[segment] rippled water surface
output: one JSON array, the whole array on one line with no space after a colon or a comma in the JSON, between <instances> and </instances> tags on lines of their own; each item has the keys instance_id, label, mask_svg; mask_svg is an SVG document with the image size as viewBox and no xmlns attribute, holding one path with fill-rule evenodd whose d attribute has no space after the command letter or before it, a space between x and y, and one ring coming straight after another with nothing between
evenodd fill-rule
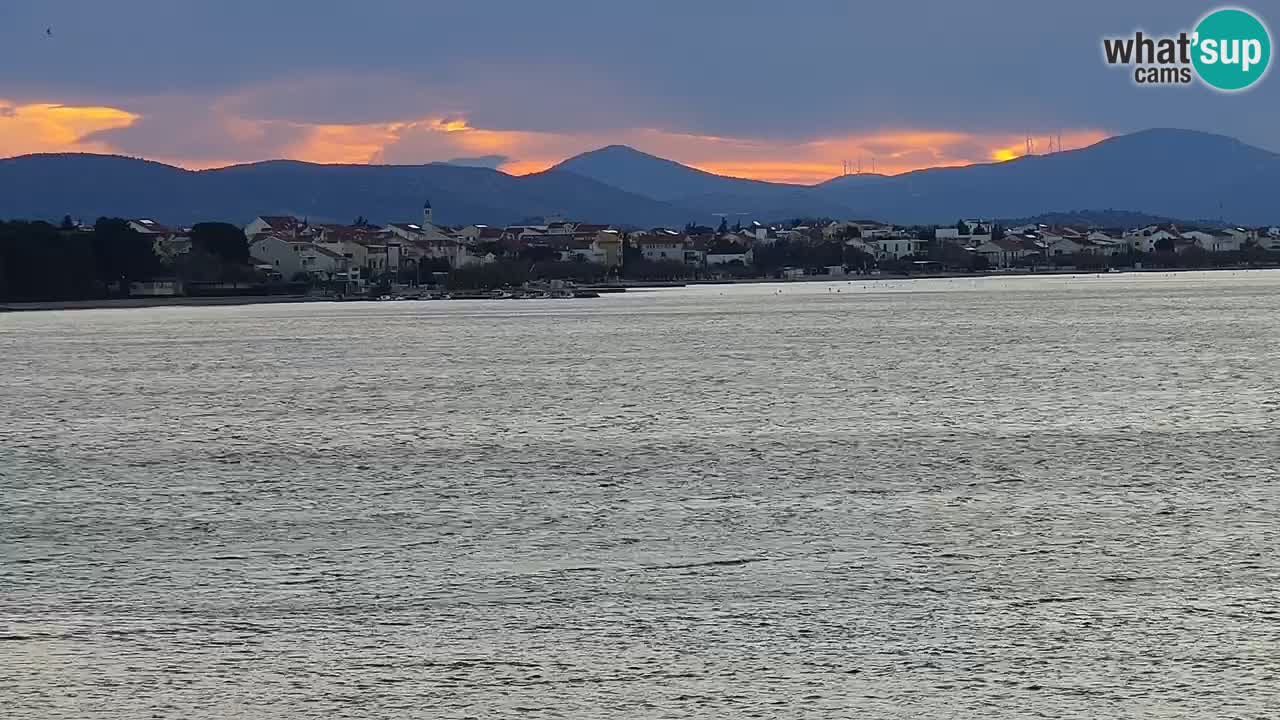
<instances>
[{"instance_id":1,"label":"rippled water surface","mask_svg":"<svg viewBox=\"0 0 1280 720\"><path fill-rule=\"evenodd\" d=\"M1280 273L1201 274L706 287L568 301L324 304L0 314L0 715L16 718L607 718L1278 718L1280 705Z\"/></svg>"}]
</instances>

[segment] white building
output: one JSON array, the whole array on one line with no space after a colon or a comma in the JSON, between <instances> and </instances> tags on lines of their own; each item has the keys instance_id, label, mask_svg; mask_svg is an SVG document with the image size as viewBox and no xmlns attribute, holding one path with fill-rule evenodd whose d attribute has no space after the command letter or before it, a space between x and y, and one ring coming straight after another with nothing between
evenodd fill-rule
<instances>
[{"instance_id":1,"label":"white building","mask_svg":"<svg viewBox=\"0 0 1280 720\"><path fill-rule=\"evenodd\" d=\"M754 221L749 227L744 228L739 232L751 238L754 243L762 245L771 245L777 242L778 236L774 231L758 222Z\"/></svg>"},{"instance_id":2,"label":"white building","mask_svg":"<svg viewBox=\"0 0 1280 720\"><path fill-rule=\"evenodd\" d=\"M1046 250L1048 255L1053 256L1067 256L1085 252L1091 247L1084 241L1073 238L1056 235L1044 234L1041 239L1046 243Z\"/></svg>"},{"instance_id":3,"label":"white building","mask_svg":"<svg viewBox=\"0 0 1280 720\"><path fill-rule=\"evenodd\" d=\"M480 230L486 226L470 226L467 230L473 231L469 237L465 229L462 236L455 237L444 228L433 224L433 210L429 200L424 202L422 222L405 222L391 223L385 228L395 238L401 241L403 257L418 263L427 258L442 260L454 268L483 263L483 258L468 252L468 244L481 236ZM501 234L500 230L493 228L492 237L496 240Z\"/></svg>"},{"instance_id":4,"label":"white building","mask_svg":"<svg viewBox=\"0 0 1280 720\"><path fill-rule=\"evenodd\" d=\"M282 277L287 280L300 273L306 273L321 279L327 279L335 275L346 272L352 264L341 255L327 248L305 241L293 240L270 234L260 234L249 247L251 257L260 264L269 266Z\"/></svg>"},{"instance_id":5,"label":"white building","mask_svg":"<svg viewBox=\"0 0 1280 720\"><path fill-rule=\"evenodd\" d=\"M618 231L601 226L584 224L579 226L582 230L576 230L571 234L555 233L544 238L539 242L559 252L561 261L570 262L585 262L612 267L620 266L623 261L623 245L622 236ZM687 242L682 245L687 250Z\"/></svg>"},{"instance_id":6,"label":"white building","mask_svg":"<svg viewBox=\"0 0 1280 720\"><path fill-rule=\"evenodd\" d=\"M681 234L668 230L659 234L647 235L636 240L635 244L645 261L652 262L685 262L686 238Z\"/></svg>"},{"instance_id":7,"label":"white building","mask_svg":"<svg viewBox=\"0 0 1280 720\"><path fill-rule=\"evenodd\" d=\"M1266 234L1258 237L1256 241L1257 245L1262 248L1269 251L1280 251L1280 235L1274 235Z\"/></svg>"},{"instance_id":8,"label":"white building","mask_svg":"<svg viewBox=\"0 0 1280 720\"><path fill-rule=\"evenodd\" d=\"M878 249L873 242L869 242L859 238L850 238L844 242L846 247L874 256L878 253Z\"/></svg>"},{"instance_id":9,"label":"white building","mask_svg":"<svg viewBox=\"0 0 1280 720\"><path fill-rule=\"evenodd\" d=\"M993 237L990 225L983 224L979 221L963 221L965 228L963 233L959 227L940 227L935 229L934 235L935 241L968 247L975 247L990 241Z\"/></svg>"},{"instance_id":10,"label":"white building","mask_svg":"<svg viewBox=\"0 0 1280 720\"><path fill-rule=\"evenodd\" d=\"M745 247L721 246L713 246L706 252L705 261L708 266L737 264L746 265L751 265L754 259L752 249Z\"/></svg>"},{"instance_id":11,"label":"white building","mask_svg":"<svg viewBox=\"0 0 1280 720\"><path fill-rule=\"evenodd\" d=\"M1236 252L1242 249L1246 242L1247 235L1242 233L1221 230L1212 232L1196 231L1184 233L1184 237L1188 237L1194 240L1198 246L1209 252Z\"/></svg>"},{"instance_id":12,"label":"white building","mask_svg":"<svg viewBox=\"0 0 1280 720\"><path fill-rule=\"evenodd\" d=\"M1150 225L1145 227L1126 232L1122 239L1127 241L1132 250L1143 253L1151 253L1156 251L1156 245L1163 240L1179 241L1183 236L1173 225Z\"/></svg>"},{"instance_id":13,"label":"white building","mask_svg":"<svg viewBox=\"0 0 1280 720\"><path fill-rule=\"evenodd\" d=\"M266 233L293 239L298 237L307 227L306 221L292 216L259 216L245 226L244 230L246 237L251 239L255 236Z\"/></svg>"},{"instance_id":14,"label":"white building","mask_svg":"<svg viewBox=\"0 0 1280 720\"><path fill-rule=\"evenodd\" d=\"M1033 254L1022 240L1017 238L1003 238L1001 239L990 239L976 246L975 252L987 259L988 263L993 267L1007 268L1015 265L1023 258Z\"/></svg>"},{"instance_id":15,"label":"white building","mask_svg":"<svg viewBox=\"0 0 1280 720\"><path fill-rule=\"evenodd\" d=\"M879 250L877 257L884 259L899 259L919 254L924 249L924 242L916 238L904 237L892 237L873 240L874 244Z\"/></svg>"}]
</instances>

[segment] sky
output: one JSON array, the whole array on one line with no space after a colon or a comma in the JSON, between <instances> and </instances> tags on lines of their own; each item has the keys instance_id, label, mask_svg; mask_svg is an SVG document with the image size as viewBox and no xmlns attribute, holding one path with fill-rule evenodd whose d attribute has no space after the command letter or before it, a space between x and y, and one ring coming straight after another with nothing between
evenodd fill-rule
<instances>
[{"instance_id":1,"label":"sky","mask_svg":"<svg viewBox=\"0 0 1280 720\"><path fill-rule=\"evenodd\" d=\"M1127 71L1102 63L1102 36L1181 32L1217 4L1182 0L1027 2L1023 0L764 1L470 0L461 3L424 0L3 0L0 4L0 157L37 152L99 152L142 157L194 169L281 158L319 162L412 164L461 158L516 174L539 171L573 154L620 143L710 171L767 180L810 183L855 170L896 173L918 168L1010 159L1024 153L1028 134L1042 153L1051 141L1068 149L1149 127L1182 127L1226 134L1268 149L1280 149L1280 79L1272 73L1250 92L1223 95L1201 87L1136 87Z\"/></svg>"}]
</instances>

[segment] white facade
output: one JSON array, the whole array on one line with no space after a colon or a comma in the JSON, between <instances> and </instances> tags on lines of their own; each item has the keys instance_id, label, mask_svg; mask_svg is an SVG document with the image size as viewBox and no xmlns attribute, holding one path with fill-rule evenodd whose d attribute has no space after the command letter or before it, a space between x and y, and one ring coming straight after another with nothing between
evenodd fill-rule
<instances>
[{"instance_id":1,"label":"white facade","mask_svg":"<svg viewBox=\"0 0 1280 720\"><path fill-rule=\"evenodd\" d=\"M1142 253L1151 253L1156 251L1156 243L1162 240L1172 239L1176 241L1181 235L1156 225L1151 225L1126 233L1123 239L1127 241L1132 250Z\"/></svg>"},{"instance_id":2,"label":"white facade","mask_svg":"<svg viewBox=\"0 0 1280 720\"><path fill-rule=\"evenodd\" d=\"M303 271L319 278L325 279L347 272L350 267L348 262L342 257L330 251L312 244L306 244L299 248L299 254Z\"/></svg>"},{"instance_id":3,"label":"white facade","mask_svg":"<svg viewBox=\"0 0 1280 720\"><path fill-rule=\"evenodd\" d=\"M739 263L743 265L751 265L753 261L753 252L749 249L743 252L708 252L705 259L707 266L722 265L726 265L735 263Z\"/></svg>"},{"instance_id":4,"label":"white facade","mask_svg":"<svg viewBox=\"0 0 1280 720\"><path fill-rule=\"evenodd\" d=\"M249 246L250 256L262 264L270 266L276 272L286 279L290 279L296 274L303 271L302 261L298 250L293 242L274 235L265 235L260 237Z\"/></svg>"},{"instance_id":5,"label":"white facade","mask_svg":"<svg viewBox=\"0 0 1280 720\"><path fill-rule=\"evenodd\" d=\"M350 264L345 258L327 249L308 242L291 240L273 235L265 235L260 237L250 245L250 256L262 264L269 266L285 279L290 279L298 273L304 272L322 279L346 272Z\"/></svg>"},{"instance_id":6,"label":"white facade","mask_svg":"<svg viewBox=\"0 0 1280 720\"><path fill-rule=\"evenodd\" d=\"M966 220L966 232L962 233L958 227L940 227L935 229L934 236L936 241L969 247L975 247L993 240L989 225L969 225ZM973 229L982 229L987 232L977 234L973 233Z\"/></svg>"},{"instance_id":7,"label":"white facade","mask_svg":"<svg viewBox=\"0 0 1280 720\"><path fill-rule=\"evenodd\" d=\"M987 259L990 265L996 267L1010 267L1016 264L1018 260L1031 254L1029 250L1025 249L1020 241L1012 240L997 241L989 240L976 246L976 253Z\"/></svg>"},{"instance_id":8,"label":"white facade","mask_svg":"<svg viewBox=\"0 0 1280 720\"><path fill-rule=\"evenodd\" d=\"M1134 235L1124 239L1126 240L1133 251L1141 253L1150 253L1154 251L1155 239L1148 235Z\"/></svg>"},{"instance_id":9,"label":"white facade","mask_svg":"<svg viewBox=\"0 0 1280 720\"><path fill-rule=\"evenodd\" d=\"M1072 255L1086 251L1087 246L1083 243L1070 238L1058 236L1044 235L1043 238L1047 245L1047 254L1053 256Z\"/></svg>"},{"instance_id":10,"label":"white facade","mask_svg":"<svg viewBox=\"0 0 1280 720\"><path fill-rule=\"evenodd\" d=\"M741 232L753 239L755 243L763 245L769 245L775 243L778 238L768 228L758 223L753 223L751 227L743 229Z\"/></svg>"},{"instance_id":11,"label":"white facade","mask_svg":"<svg viewBox=\"0 0 1280 720\"><path fill-rule=\"evenodd\" d=\"M672 261L685 262L685 243L679 239L661 241L649 240L641 241L639 245L643 258L647 261L654 262L667 262Z\"/></svg>"},{"instance_id":12,"label":"white facade","mask_svg":"<svg viewBox=\"0 0 1280 720\"><path fill-rule=\"evenodd\" d=\"M879 249L878 256L882 258L900 259L918 254L923 246L923 242L915 238L885 238L874 241Z\"/></svg>"},{"instance_id":13,"label":"white facade","mask_svg":"<svg viewBox=\"0 0 1280 720\"><path fill-rule=\"evenodd\" d=\"M320 240L315 243L319 246L326 249L346 259L352 267L361 268L367 266L368 262L369 249L365 245L346 239L336 239L331 241Z\"/></svg>"},{"instance_id":14,"label":"white facade","mask_svg":"<svg viewBox=\"0 0 1280 720\"><path fill-rule=\"evenodd\" d=\"M1197 232L1195 238L1197 245L1210 252L1237 252L1245 245L1245 239L1239 234L1228 232L1219 232L1209 233Z\"/></svg>"},{"instance_id":15,"label":"white facade","mask_svg":"<svg viewBox=\"0 0 1280 720\"><path fill-rule=\"evenodd\" d=\"M1280 251L1280 236L1273 236L1268 234L1259 237L1256 242L1260 248L1271 251Z\"/></svg>"}]
</instances>

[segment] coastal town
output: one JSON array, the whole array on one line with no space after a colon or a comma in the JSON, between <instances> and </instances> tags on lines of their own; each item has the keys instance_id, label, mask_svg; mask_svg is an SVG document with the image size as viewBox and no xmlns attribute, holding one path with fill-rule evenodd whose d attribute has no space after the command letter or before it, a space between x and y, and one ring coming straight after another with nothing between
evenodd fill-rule
<instances>
[{"instance_id":1,"label":"coastal town","mask_svg":"<svg viewBox=\"0 0 1280 720\"><path fill-rule=\"evenodd\" d=\"M412 219L378 225L360 217L348 224L317 222L291 215L262 215L240 227L218 222L177 228L147 217L81 224L68 217L61 223L0 223L0 297L9 300L67 297L67 292L42 292L40 282L22 270L41 261L24 255L23 233L35 227L69 245L83 239L85 265L103 265L102 256L130 243L139 248L128 262L115 260L96 268L96 282L76 285L81 296L140 297L203 295L295 294L330 297L585 297L595 289L620 290L629 285L698 282L829 279L849 277L1017 272L1082 272L1174 268L1263 267L1280 265L1280 227L1196 226L1160 223L1130 228L1032 222L1006 225L985 219L962 219L950 226L898 226L874 220L800 219L776 223L720 221L717 227L689 224L681 228L631 228L552 217L508 226L437 224L432 205L427 200ZM56 276L58 268L46 268L41 278Z\"/></svg>"}]
</instances>

